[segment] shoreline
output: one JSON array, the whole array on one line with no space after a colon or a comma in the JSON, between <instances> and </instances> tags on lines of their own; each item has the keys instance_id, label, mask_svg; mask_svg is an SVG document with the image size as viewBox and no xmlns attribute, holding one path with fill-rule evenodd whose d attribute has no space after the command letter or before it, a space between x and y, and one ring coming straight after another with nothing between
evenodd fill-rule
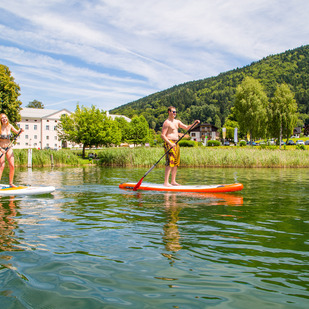
<instances>
[{"instance_id":1,"label":"shoreline","mask_svg":"<svg viewBox=\"0 0 309 309\"><path fill-rule=\"evenodd\" d=\"M206 167L213 168L309 168L309 152L307 148L305 150L293 148L279 150L273 147L269 148L263 148L247 146L245 147L195 147L191 148L181 147L181 161L179 167L202 168ZM151 167L161 158L164 153L162 147L145 147L127 148L113 147L115 148L93 149L87 150L87 153L97 153L97 159L81 159L81 151L64 149L59 151L41 150L34 150L33 153L32 167L47 167L52 166L56 167L97 165L103 167ZM14 150L15 162L15 167L27 167L28 163L27 153L27 149L20 150ZM157 164L158 168L166 165L164 156Z\"/></svg>"}]
</instances>

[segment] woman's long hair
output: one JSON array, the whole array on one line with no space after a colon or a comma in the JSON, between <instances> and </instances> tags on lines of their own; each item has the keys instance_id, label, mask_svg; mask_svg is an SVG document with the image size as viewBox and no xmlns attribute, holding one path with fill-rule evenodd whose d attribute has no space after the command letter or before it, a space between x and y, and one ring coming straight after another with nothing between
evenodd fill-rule
<instances>
[{"instance_id":1,"label":"woman's long hair","mask_svg":"<svg viewBox=\"0 0 309 309\"><path fill-rule=\"evenodd\" d=\"M6 114L4 113L0 113L0 135L2 131L2 120L1 119L3 115L7 117L8 121L8 124L10 124L9 120Z\"/></svg>"}]
</instances>

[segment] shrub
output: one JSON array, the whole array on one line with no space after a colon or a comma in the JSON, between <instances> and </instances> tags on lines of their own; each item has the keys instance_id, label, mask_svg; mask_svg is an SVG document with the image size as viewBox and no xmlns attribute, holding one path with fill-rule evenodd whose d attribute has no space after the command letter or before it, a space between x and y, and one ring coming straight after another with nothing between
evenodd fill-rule
<instances>
[{"instance_id":1,"label":"shrub","mask_svg":"<svg viewBox=\"0 0 309 309\"><path fill-rule=\"evenodd\" d=\"M246 141L240 141L239 145L242 146L240 147L246 146Z\"/></svg>"},{"instance_id":2,"label":"shrub","mask_svg":"<svg viewBox=\"0 0 309 309\"><path fill-rule=\"evenodd\" d=\"M198 143L194 141L190 140L181 140L180 142L179 140L179 145L182 147L197 147L198 145Z\"/></svg>"},{"instance_id":3,"label":"shrub","mask_svg":"<svg viewBox=\"0 0 309 309\"><path fill-rule=\"evenodd\" d=\"M207 142L207 146L220 146L220 141L214 140L210 140Z\"/></svg>"}]
</instances>

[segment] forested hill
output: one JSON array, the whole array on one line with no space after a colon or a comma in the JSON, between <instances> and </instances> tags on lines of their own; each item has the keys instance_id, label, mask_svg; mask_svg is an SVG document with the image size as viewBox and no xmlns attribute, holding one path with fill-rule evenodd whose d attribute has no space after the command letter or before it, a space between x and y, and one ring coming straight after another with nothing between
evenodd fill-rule
<instances>
[{"instance_id":1,"label":"forested hill","mask_svg":"<svg viewBox=\"0 0 309 309\"><path fill-rule=\"evenodd\" d=\"M195 119L199 119L203 122L208 122L220 127L224 124L225 118L229 115L230 110L234 103L234 95L237 87L241 82L245 76L251 76L259 80L268 96L272 96L278 84L287 83L294 93L299 109L300 117L307 124L309 121L309 44L296 49L290 50L280 54L269 56L242 68L238 68L228 72L222 73L215 77L208 78L201 80L188 82L148 96L138 100L121 106L109 112L113 113L125 115L131 118L134 115L144 115L151 128L156 130L160 130L163 122L167 116L167 107L171 105L177 107L178 117L184 122L190 123Z\"/></svg>"}]
</instances>

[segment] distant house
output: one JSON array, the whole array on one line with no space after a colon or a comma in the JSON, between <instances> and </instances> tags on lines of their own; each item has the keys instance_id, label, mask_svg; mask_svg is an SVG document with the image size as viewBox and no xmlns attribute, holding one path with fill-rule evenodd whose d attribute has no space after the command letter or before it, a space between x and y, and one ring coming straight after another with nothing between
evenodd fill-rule
<instances>
[{"instance_id":1,"label":"distant house","mask_svg":"<svg viewBox=\"0 0 309 309\"><path fill-rule=\"evenodd\" d=\"M293 132L293 136L296 136L294 137L299 138L301 133L302 129L301 127L298 127L294 128Z\"/></svg>"},{"instance_id":2,"label":"distant house","mask_svg":"<svg viewBox=\"0 0 309 309\"><path fill-rule=\"evenodd\" d=\"M217 127L211 124L207 123L202 123L198 125L190 132L190 134L191 140L199 142L205 142L205 138L208 140L214 140L219 139L219 132Z\"/></svg>"},{"instance_id":3,"label":"distant house","mask_svg":"<svg viewBox=\"0 0 309 309\"><path fill-rule=\"evenodd\" d=\"M117 115L109 114L108 110L106 113L107 116L113 118L111 119L115 120L115 118L119 117L124 118L127 122L131 122L131 119L123 115Z\"/></svg>"},{"instance_id":4,"label":"distant house","mask_svg":"<svg viewBox=\"0 0 309 309\"><path fill-rule=\"evenodd\" d=\"M32 108L23 108L21 111L21 121L17 123L18 127L24 129L24 131L17 140L16 148L20 149L27 148L37 148L42 149L46 148L59 149L63 147L73 147L70 143L63 142L59 140L58 136L57 125L59 121L62 114L71 114L71 112L65 109L59 110L42 109Z\"/></svg>"}]
</instances>

